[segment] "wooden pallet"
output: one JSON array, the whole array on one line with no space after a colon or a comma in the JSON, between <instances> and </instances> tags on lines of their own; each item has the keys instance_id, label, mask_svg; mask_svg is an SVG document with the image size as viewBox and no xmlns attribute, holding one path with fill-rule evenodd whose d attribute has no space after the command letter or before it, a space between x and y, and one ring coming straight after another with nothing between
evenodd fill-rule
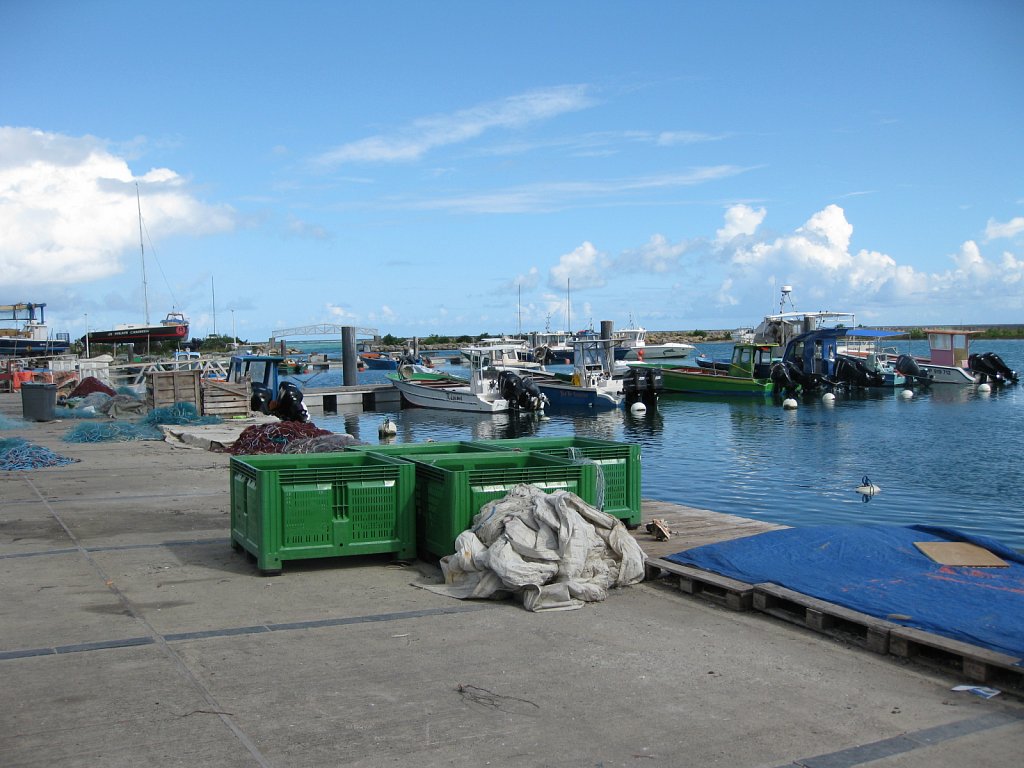
<instances>
[{"instance_id":1,"label":"wooden pallet","mask_svg":"<svg viewBox=\"0 0 1024 768\"><path fill-rule=\"evenodd\" d=\"M199 412L201 405L201 391L200 387L201 371L194 370L184 371L149 371L146 375L146 404L151 408L169 407L179 402L192 403Z\"/></svg>"},{"instance_id":2,"label":"wooden pallet","mask_svg":"<svg viewBox=\"0 0 1024 768\"><path fill-rule=\"evenodd\" d=\"M649 580L662 578L675 583L681 591L737 611L751 610L753 602L753 585L693 567L679 564L659 558L649 558L645 565L645 577Z\"/></svg>"},{"instance_id":3,"label":"wooden pallet","mask_svg":"<svg viewBox=\"0 0 1024 768\"><path fill-rule=\"evenodd\" d=\"M953 671L960 673L970 681L981 683L1004 689L1011 689L1018 693L1024 693L1024 660L914 628L898 626L890 634L890 652L894 655L946 671Z\"/></svg>"},{"instance_id":4,"label":"wooden pallet","mask_svg":"<svg viewBox=\"0 0 1024 768\"><path fill-rule=\"evenodd\" d=\"M891 631L899 629L899 625L828 602L811 597L771 583L762 583L754 586L753 605L756 610L827 635L850 641L875 653L884 654L889 653Z\"/></svg>"},{"instance_id":5,"label":"wooden pallet","mask_svg":"<svg viewBox=\"0 0 1024 768\"><path fill-rule=\"evenodd\" d=\"M251 396L250 385L248 381L236 383L214 380L204 379L201 386L202 392L202 407L201 412L205 415L211 415L223 417L243 416L247 418L250 414L250 402Z\"/></svg>"}]
</instances>

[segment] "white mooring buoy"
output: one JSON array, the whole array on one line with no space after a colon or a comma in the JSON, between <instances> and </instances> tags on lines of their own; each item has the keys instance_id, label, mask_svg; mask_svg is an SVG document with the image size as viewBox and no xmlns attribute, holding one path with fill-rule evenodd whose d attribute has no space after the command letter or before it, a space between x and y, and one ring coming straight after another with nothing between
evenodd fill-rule
<instances>
[{"instance_id":1,"label":"white mooring buoy","mask_svg":"<svg viewBox=\"0 0 1024 768\"><path fill-rule=\"evenodd\" d=\"M978 385L977 389L979 393L987 393L991 391L991 385L987 383L982 383Z\"/></svg>"},{"instance_id":2,"label":"white mooring buoy","mask_svg":"<svg viewBox=\"0 0 1024 768\"><path fill-rule=\"evenodd\" d=\"M912 399L914 396L914 392L909 389L903 389L900 394L901 399Z\"/></svg>"},{"instance_id":3,"label":"white mooring buoy","mask_svg":"<svg viewBox=\"0 0 1024 768\"><path fill-rule=\"evenodd\" d=\"M821 399L824 404L828 405L832 405L835 401L835 397L834 393L828 392L823 394Z\"/></svg>"},{"instance_id":4,"label":"white mooring buoy","mask_svg":"<svg viewBox=\"0 0 1024 768\"><path fill-rule=\"evenodd\" d=\"M387 415L379 428L379 436L383 437L388 436L393 436L397 434L397 428Z\"/></svg>"},{"instance_id":5,"label":"white mooring buoy","mask_svg":"<svg viewBox=\"0 0 1024 768\"><path fill-rule=\"evenodd\" d=\"M646 413L647 409L646 405L643 402L637 401L630 406L630 412L637 415Z\"/></svg>"},{"instance_id":6,"label":"white mooring buoy","mask_svg":"<svg viewBox=\"0 0 1024 768\"><path fill-rule=\"evenodd\" d=\"M869 477L866 474L862 479L861 485L856 488L857 492L865 496L873 496L880 492L881 488L870 481Z\"/></svg>"},{"instance_id":7,"label":"white mooring buoy","mask_svg":"<svg viewBox=\"0 0 1024 768\"><path fill-rule=\"evenodd\" d=\"M783 401L782 405L784 409L789 410L798 409L798 403L796 399L792 398L787 398Z\"/></svg>"}]
</instances>

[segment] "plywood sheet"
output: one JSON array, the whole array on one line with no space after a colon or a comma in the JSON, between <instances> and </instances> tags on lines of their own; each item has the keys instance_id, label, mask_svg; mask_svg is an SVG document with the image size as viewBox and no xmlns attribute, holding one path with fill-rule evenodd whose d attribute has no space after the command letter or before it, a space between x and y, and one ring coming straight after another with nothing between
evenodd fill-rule
<instances>
[{"instance_id":1,"label":"plywood sheet","mask_svg":"<svg viewBox=\"0 0 1024 768\"><path fill-rule=\"evenodd\" d=\"M914 542L915 546L928 557L938 563L946 565L982 567L1009 567L1006 562L986 549L968 542Z\"/></svg>"}]
</instances>

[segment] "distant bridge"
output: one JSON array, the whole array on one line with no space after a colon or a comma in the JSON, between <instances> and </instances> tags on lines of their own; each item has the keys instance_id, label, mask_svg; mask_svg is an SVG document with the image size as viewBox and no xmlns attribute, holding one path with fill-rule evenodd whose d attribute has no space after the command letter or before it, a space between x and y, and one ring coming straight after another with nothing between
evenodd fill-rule
<instances>
[{"instance_id":1,"label":"distant bridge","mask_svg":"<svg viewBox=\"0 0 1024 768\"><path fill-rule=\"evenodd\" d=\"M324 335L341 336L343 328L354 326L330 323L322 323L312 325L276 330L272 331L272 339L279 339L289 337L320 336ZM356 336L364 336L379 337L379 331L375 328L354 327Z\"/></svg>"}]
</instances>

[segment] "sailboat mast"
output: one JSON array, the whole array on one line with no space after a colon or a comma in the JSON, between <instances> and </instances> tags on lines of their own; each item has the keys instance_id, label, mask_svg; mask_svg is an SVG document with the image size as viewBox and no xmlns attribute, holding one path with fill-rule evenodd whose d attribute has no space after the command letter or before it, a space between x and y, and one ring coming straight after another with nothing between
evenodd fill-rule
<instances>
[{"instance_id":1,"label":"sailboat mast","mask_svg":"<svg viewBox=\"0 0 1024 768\"><path fill-rule=\"evenodd\" d=\"M138 183L136 185L140 240L140 252L142 267L142 283L144 302L144 321L147 326L150 321L148 299L148 288L146 274L143 234L140 195Z\"/></svg>"},{"instance_id":2,"label":"sailboat mast","mask_svg":"<svg viewBox=\"0 0 1024 768\"><path fill-rule=\"evenodd\" d=\"M571 335L572 333L571 326L572 328L571 319L571 308L570 279L567 278L567 327L566 331Z\"/></svg>"}]
</instances>

